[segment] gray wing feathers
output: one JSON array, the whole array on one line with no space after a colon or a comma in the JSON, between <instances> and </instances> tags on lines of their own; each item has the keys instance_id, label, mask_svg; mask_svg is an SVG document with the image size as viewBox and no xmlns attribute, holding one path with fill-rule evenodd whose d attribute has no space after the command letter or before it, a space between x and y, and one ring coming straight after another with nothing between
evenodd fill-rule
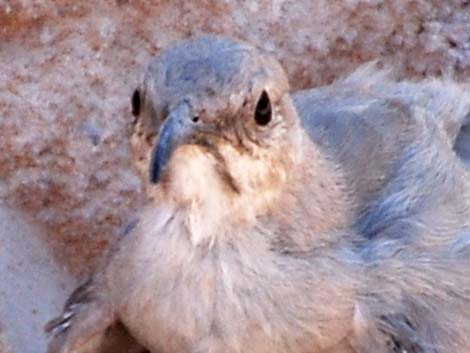
<instances>
[{"instance_id":1,"label":"gray wing feathers","mask_svg":"<svg viewBox=\"0 0 470 353\"><path fill-rule=\"evenodd\" d=\"M358 241L358 249L365 263L369 283L358 301L354 326L356 351L363 353L449 353L470 351L470 172L462 161L470 156L470 92L467 86L449 81L395 82L387 72L379 71L371 64L361 68L346 79L327 87L300 92L293 97L305 128L313 140L342 167L353 189L359 215L357 227L363 238Z\"/></svg>"}]
</instances>

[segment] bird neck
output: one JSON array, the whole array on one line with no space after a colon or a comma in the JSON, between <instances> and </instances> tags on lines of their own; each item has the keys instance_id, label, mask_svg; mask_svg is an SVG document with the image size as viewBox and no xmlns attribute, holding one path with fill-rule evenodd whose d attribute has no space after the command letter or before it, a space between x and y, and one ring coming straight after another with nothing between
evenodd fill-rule
<instances>
[{"instance_id":1,"label":"bird neck","mask_svg":"<svg viewBox=\"0 0 470 353\"><path fill-rule=\"evenodd\" d=\"M317 146L310 139L304 138L301 151L298 161L286 180L285 187L279 197L266 215L260 218L261 225L257 226L265 229L264 233L271 232L271 239L273 243L273 248L283 252L296 251L308 251L329 246L333 246L342 240L349 232L353 223L353 210L349 192L345 182L341 168L325 156L321 154Z\"/></svg>"},{"instance_id":2,"label":"bird neck","mask_svg":"<svg viewBox=\"0 0 470 353\"><path fill-rule=\"evenodd\" d=\"M309 138L305 136L302 140L301 152L299 160L286 185L281 202L287 205L286 199L291 200L289 210L304 215L303 218L309 221L309 228L316 233L320 233L344 229L351 226L353 219L353 212L350 188L347 184L343 169L336 162L320 151L319 147Z\"/></svg>"},{"instance_id":3,"label":"bird neck","mask_svg":"<svg viewBox=\"0 0 470 353\"><path fill-rule=\"evenodd\" d=\"M190 190L199 190L203 197L191 198L183 203L172 198L168 198L168 194L161 195L159 202L169 203L184 221L185 232L195 246L202 244L210 244L238 233L245 234L247 230L262 226L275 237L292 238L292 248L311 249L323 245L327 242L335 242L352 223L351 206L341 169L332 161L321 154L318 148L308 137L300 138L297 149L291 154L292 158L288 165L288 172L281 172L281 177L263 188L259 185L255 188L244 187L240 194L229 194L221 190L219 185L193 185Z\"/></svg>"}]
</instances>

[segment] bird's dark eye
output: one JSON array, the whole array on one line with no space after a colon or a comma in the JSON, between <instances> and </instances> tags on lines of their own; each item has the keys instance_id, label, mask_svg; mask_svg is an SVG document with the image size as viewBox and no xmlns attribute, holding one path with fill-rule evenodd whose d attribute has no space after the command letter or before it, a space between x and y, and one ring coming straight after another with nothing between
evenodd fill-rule
<instances>
[{"instance_id":1,"label":"bird's dark eye","mask_svg":"<svg viewBox=\"0 0 470 353\"><path fill-rule=\"evenodd\" d=\"M261 126L265 126L271 121L272 117L272 108L270 99L266 91L263 91L258 101L255 112L255 120L257 124Z\"/></svg>"},{"instance_id":2,"label":"bird's dark eye","mask_svg":"<svg viewBox=\"0 0 470 353\"><path fill-rule=\"evenodd\" d=\"M131 101L132 107L132 113L134 117L136 117L140 114L141 108L141 100L140 93L138 89L136 89L133 93Z\"/></svg>"}]
</instances>

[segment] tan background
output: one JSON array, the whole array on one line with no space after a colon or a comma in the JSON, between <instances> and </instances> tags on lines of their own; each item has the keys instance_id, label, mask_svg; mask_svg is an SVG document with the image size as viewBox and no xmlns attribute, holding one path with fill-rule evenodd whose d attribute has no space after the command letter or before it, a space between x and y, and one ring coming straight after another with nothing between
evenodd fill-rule
<instances>
[{"instance_id":1,"label":"tan background","mask_svg":"<svg viewBox=\"0 0 470 353\"><path fill-rule=\"evenodd\" d=\"M393 66L403 77L416 78L445 75L461 80L470 80L470 2L466 0L325 0L221 1L209 0L187 1L148 1L0 0L0 198L4 205L0 207L0 352L40 353L44 351L43 321L59 309L66 294L78 279L89 273L102 251L136 214L144 199L144 181L134 167L135 152L140 143L131 146L131 121L129 96L136 85L142 68L150 57L180 38L199 33L212 32L234 36L248 40L279 58L288 72L294 89L326 84L346 74L362 63L376 59Z\"/></svg>"}]
</instances>

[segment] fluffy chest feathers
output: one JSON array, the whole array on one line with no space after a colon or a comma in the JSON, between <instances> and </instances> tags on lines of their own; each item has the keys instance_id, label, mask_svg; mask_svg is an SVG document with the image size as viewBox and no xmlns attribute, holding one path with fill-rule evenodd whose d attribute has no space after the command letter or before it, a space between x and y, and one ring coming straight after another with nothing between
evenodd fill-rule
<instances>
[{"instance_id":1,"label":"fluffy chest feathers","mask_svg":"<svg viewBox=\"0 0 470 353\"><path fill-rule=\"evenodd\" d=\"M321 256L305 253L295 255L273 251L273 230L261 226L247 230L239 229L232 234L221 235L214 243L193 244L184 221L184 213L162 211L158 216L139 225L135 233L122 241L122 252L118 250L109 267L107 282L123 322L140 341L152 347L160 347L162 352L188 352L191 348L208 340L215 340L210 345L227 351L240 352L247 346L257 346L256 352L312 352L336 344L347 335L346 328L350 325L354 304L350 299L357 286L353 266L341 261L334 250L324 252Z\"/></svg>"}]
</instances>

